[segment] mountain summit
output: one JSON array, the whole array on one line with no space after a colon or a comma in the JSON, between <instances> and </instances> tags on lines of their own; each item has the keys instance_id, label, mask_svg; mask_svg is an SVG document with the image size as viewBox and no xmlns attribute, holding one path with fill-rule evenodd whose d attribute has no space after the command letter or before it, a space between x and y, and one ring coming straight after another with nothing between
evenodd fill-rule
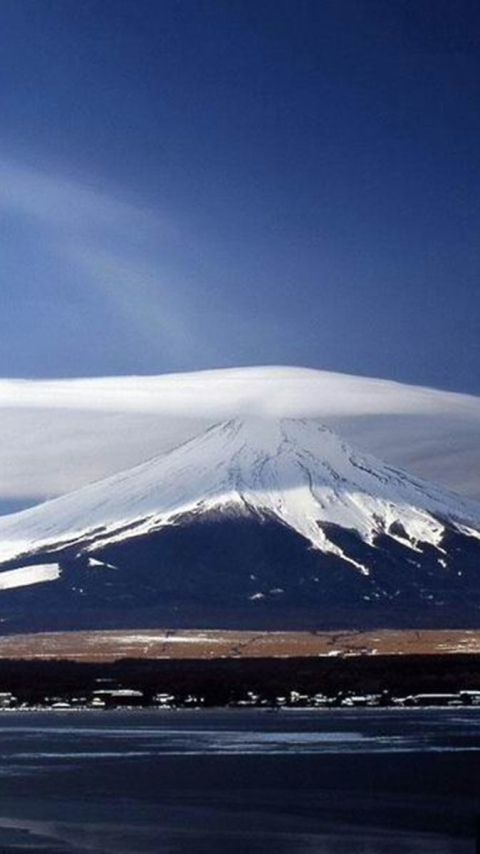
<instances>
[{"instance_id":1,"label":"mountain summit","mask_svg":"<svg viewBox=\"0 0 480 854\"><path fill-rule=\"evenodd\" d=\"M480 602L480 507L362 453L316 421L305 419L256 419L222 422L166 454L37 507L0 519L0 612L6 628L159 625L237 625L322 626L330 621L347 624L421 622L444 624L458 621L465 605L473 622Z\"/></svg>"}]
</instances>

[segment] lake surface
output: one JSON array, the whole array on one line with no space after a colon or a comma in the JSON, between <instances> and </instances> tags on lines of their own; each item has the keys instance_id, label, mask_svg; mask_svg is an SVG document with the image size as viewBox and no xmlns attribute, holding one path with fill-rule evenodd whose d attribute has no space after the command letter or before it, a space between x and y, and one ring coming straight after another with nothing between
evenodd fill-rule
<instances>
[{"instance_id":1,"label":"lake surface","mask_svg":"<svg viewBox=\"0 0 480 854\"><path fill-rule=\"evenodd\" d=\"M475 854L475 815L480 812L480 710L341 710L331 711L217 711L7 712L0 714L0 852L6 854L180 854L361 854Z\"/></svg>"}]
</instances>

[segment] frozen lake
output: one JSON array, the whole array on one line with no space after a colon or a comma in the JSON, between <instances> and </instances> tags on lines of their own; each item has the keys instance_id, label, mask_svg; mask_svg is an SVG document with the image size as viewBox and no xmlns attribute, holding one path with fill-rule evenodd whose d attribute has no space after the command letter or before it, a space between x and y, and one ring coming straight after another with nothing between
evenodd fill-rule
<instances>
[{"instance_id":1,"label":"frozen lake","mask_svg":"<svg viewBox=\"0 0 480 854\"><path fill-rule=\"evenodd\" d=\"M270 711L8 712L0 714L0 849L3 854L79 854L268 854L421 854L474 854L475 815L480 813L480 709L416 710L341 710L331 711Z\"/></svg>"}]
</instances>

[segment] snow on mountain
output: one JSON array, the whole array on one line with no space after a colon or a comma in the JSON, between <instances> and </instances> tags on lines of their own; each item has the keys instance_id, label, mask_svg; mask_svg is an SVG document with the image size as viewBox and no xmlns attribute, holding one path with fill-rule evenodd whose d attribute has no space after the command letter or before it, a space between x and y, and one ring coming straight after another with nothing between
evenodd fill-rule
<instances>
[{"instance_id":1,"label":"snow on mountain","mask_svg":"<svg viewBox=\"0 0 480 854\"><path fill-rule=\"evenodd\" d=\"M184 516L200 515L219 510L233 517L252 512L261 518L274 518L304 537L315 550L340 557L354 568L368 575L368 568L329 536L329 525L356 532L365 543L373 546L378 535L386 535L415 552L424 544L438 548L440 560L446 523L466 536L480 538L480 508L436 486L417 479L350 447L343 439L314 420L255 418L220 423L175 449L128 470L31 509L0 519L0 558L2 562L75 543L87 551L180 524Z\"/></svg>"},{"instance_id":2,"label":"snow on mountain","mask_svg":"<svg viewBox=\"0 0 480 854\"><path fill-rule=\"evenodd\" d=\"M57 580L60 576L60 568L58 564L48 563L50 564L39 564L22 567L0 573L0 591L22 587L27 587L36 584Z\"/></svg>"},{"instance_id":3,"label":"snow on mountain","mask_svg":"<svg viewBox=\"0 0 480 854\"><path fill-rule=\"evenodd\" d=\"M53 497L142 462L145 458L168 450L220 421L254 416L276 418L313 418L377 457L468 496L480 498L480 397L411 386L394 382L309 369L282 367L258 367L155 376L54 380L0 379L0 510Z\"/></svg>"}]
</instances>

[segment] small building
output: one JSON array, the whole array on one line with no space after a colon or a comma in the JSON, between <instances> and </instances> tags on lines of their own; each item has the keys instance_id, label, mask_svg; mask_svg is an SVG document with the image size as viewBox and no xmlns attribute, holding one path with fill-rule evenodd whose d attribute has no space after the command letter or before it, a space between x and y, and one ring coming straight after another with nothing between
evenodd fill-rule
<instances>
[{"instance_id":1,"label":"small building","mask_svg":"<svg viewBox=\"0 0 480 854\"><path fill-rule=\"evenodd\" d=\"M183 705L189 707L199 707L205 705L205 698L202 696L198 696L190 694L185 697L183 701Z\"/></svg>"},{"instance_id":2,"label":"small building","mask_svg":"<svg viewBox=\"0 0 480 854\"><path fill-rule=\"evenodd\" d=\"M378 695L362 694L353 694L345 697L341 702L341 706L354 707L365 707L378 705Z\"/></svg>"},{"instance_id":3,"label":"small building","mask_svg":"<svg viewBox=\"0 0 480 854\"><path fill-rule=\"evenodd\" d=\"M88 702L87 697L83 696L74 696L70 698L70 702L71 706L77 708L81 708L88 705Z\"/></svg>"},{"instance_id":4,"label":"small building","mask_svg":"<svg viewBox=\"0 0 480 854\"><path fill-rule=\"evenodd\" d=\"M171 694L165 693L159 693L153 696L152 701L155 705L166 708L171 708L175 701L175 696Z\"/></svg>"},{"instance_id":5,"label":"small building","mask_svg":"<svg viewBox=\"0 0 480 854\"><path fill-rule=\"evenodd\" d=\"M256 693L251 691L247 691L245 696L239 699L232 701L232 705L236 706L245 707L254 707L260 705L260 696Z\"/></svg>"},{"instance_id":6,"label":"small building","mask_svg":"<svg viewBox=\"0 0 480 854\"><path fill-rule=\"evenodd\" d=\"M461 690L460 693L460 697L462 704L467 705L472 705L476 706L480 705L480 690Z\"/></svg>"},{"instance_id":7,"label":"small building","mask_svg":"<svg viewBox=\"0 0 480 854\"><path fill-rule=\"evenodd\" d=\"M422 706L426 707L431 706L457 706L462 704L460 694L454 693L423 693L421 694L413 695L405 699L405 705L414 706Z\"/></svg>"},{"instance_id":8,"label":"small building","mask_svg":"<svg viewBox=\"0 0 480 854\"><path fill-rule=\"evenodd\" d=\"M10 692L0 692L0 708L10 708L15 705L17 701L15 696Z\"/></svg>"},{"instance_id":9,"label":"small building","mask_svg":"<svg viewBox=\"0 0 480 854\"><path fill-rule=\"evenodd\" d=\"M125 707L140 706L144 704L144 697L143 692L133 689L115 689L99 689L93 692L93 696L92 705L95 699L102 700L106 707L116 707L120 706Z\"/></svg>"},{"instance_id":10,"label":"small building","mask_svg":"<svg viewBox=\"0 0 480 854\"><path fill-rule=\"evenodd\" d=\"M312 701L313 706L318 707L324 707L330 705L331 701L330 698L323 694L318 693L313 696Z\"/></svg>"},{"instance_id":11,"label":"small building","mask_svg":"<svg viewBox=\"0 0 480 854\"><path fill-rule=\"evenodd\" d=\"M308 694L303 694L295 690L290 690L289 701L290 705L307 705L309 698Z\"/></svg>"}]
</instances>

